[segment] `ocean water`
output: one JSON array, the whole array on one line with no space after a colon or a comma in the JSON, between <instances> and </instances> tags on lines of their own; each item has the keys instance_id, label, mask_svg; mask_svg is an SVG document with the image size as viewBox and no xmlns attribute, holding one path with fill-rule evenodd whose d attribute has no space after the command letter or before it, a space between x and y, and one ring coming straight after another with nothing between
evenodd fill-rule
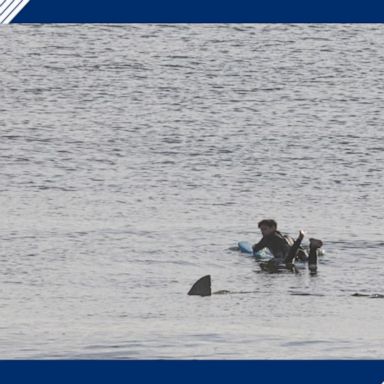
<instances>
[{"instance_id":1,"label":"ocean water","mask_svg":"<svg viewBox=\"0 0 384 384\"><path fill-rule=\"evenodd\" d=\"M62 359L285 359L384 358L383 308L384 248L383 219L384 103L384 25L276 25L142 25L8 25L0 30L0 359ZM239 240L259 241L258 221L264 218L275 218L281 230L294 236L301 230L324 241L325 254L319 259L318 274L312 277L304 267L299 274L265 274L254 259L231 249ZM186 295L193 282L205 274L211 274L213 291L227 290L231 293L201 298Z\"/></svg>"}]
</instances>

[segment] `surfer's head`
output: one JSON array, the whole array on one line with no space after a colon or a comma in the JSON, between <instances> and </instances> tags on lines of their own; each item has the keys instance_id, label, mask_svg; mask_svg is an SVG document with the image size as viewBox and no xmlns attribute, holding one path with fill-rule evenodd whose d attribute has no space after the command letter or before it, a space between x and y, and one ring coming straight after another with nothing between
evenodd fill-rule
<instances>
[{"instance_id":1,"label":"surfer's head","mask_svg":"<svg viewBox=\"0 0 384 384\"><path fill-rule=\"evenodd\" d=\"M277 229L277 224L275 220L269 219L264 219L258 223L258 226L263 236L267 236L273 234Z\"/></svg>"}]
</instances>

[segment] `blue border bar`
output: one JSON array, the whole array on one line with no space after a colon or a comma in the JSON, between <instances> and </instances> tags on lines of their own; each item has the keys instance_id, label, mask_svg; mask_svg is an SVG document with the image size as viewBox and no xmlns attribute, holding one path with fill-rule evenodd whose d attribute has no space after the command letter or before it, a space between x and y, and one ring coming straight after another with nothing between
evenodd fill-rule
<instances>
[{"instance_id":1,"label":"blue border bar","mask_svg":"<svg viewBox=\"0 0 384 384\"><path fill-rule=\"evenodd\" d=\"M260 23L364 23L369 22L373 23L384 22L384 1L379 0L221 0L31 0L21 13L12 22L25 23L176 23Z\"/></svg>"},{"instance_id":2,"label":"blue border bar","mask_svg":"<svg viewBox=\"0 0 384 384\"><path fill-rule=\"evenodd\" d=\"M355 384L382 384L384 380L384 361L357 361L0 361L0 367L3 383L24 383L35 382L40 384L81 383L145 383L190 384L214 383L227 384L240 383L245 381L249 383L272 384L290 383L301 384L338 384L342 383Z\"/></svg>"}]
</instances>

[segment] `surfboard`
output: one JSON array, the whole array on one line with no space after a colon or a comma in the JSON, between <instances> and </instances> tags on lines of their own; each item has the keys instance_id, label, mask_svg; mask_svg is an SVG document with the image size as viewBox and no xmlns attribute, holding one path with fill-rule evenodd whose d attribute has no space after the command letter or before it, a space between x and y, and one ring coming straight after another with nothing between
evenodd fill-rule
<instances>
[{"instance_id":1,"label":"surfboard","mask_svg":"<svg viewBox=\"0 0 384 384\"><path fill-rule=\"evenodd\" d=\"M253 254L252 244L246 241L241 241L237 243L239 244L238 245L240 252L244 253Z\"/></svg>"},{"instance_id":2,"label":"surfboard","mask_svg":"<svg viewBox=\"0 0 384 384\"><path fill-rule=\"evenodd\" d=\"M238 245L240 252L255 256L258 259L268 259L266 260L273 258L273 256L270 251L266 248L263 249L259 251L255 254L253 254L252 244L249 242L245 241L241 241L237 243L239 244Z\"/></svg>"}]
</instances>

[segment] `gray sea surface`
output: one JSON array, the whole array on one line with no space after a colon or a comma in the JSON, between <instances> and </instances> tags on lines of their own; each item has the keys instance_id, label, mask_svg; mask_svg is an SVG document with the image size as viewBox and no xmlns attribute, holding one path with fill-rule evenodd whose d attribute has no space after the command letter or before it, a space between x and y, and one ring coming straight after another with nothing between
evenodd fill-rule
<instances>
[{"instance_id":1,"label":"gray sea surface","mask_svg":"<svg viewBox=\"0 0 384 384\"><path fill-rule=\"evenodd\" d=\"M8 25L0 29L0 359L348 359L384 359L384 289L383 176L384 148L384 26L372 24L338 25L261 25ZM283 232L296 236L300 229L324 241L325 254L319 260L317 276L311 276L305 266L299 273L263 274L256 260L232 249L240 240L259 241L258 220L274 218ZM193 282L205 274L211 274L213 291L227 290L231 293L201 298L186 295Z\"/></svg>"}]
</instances>

